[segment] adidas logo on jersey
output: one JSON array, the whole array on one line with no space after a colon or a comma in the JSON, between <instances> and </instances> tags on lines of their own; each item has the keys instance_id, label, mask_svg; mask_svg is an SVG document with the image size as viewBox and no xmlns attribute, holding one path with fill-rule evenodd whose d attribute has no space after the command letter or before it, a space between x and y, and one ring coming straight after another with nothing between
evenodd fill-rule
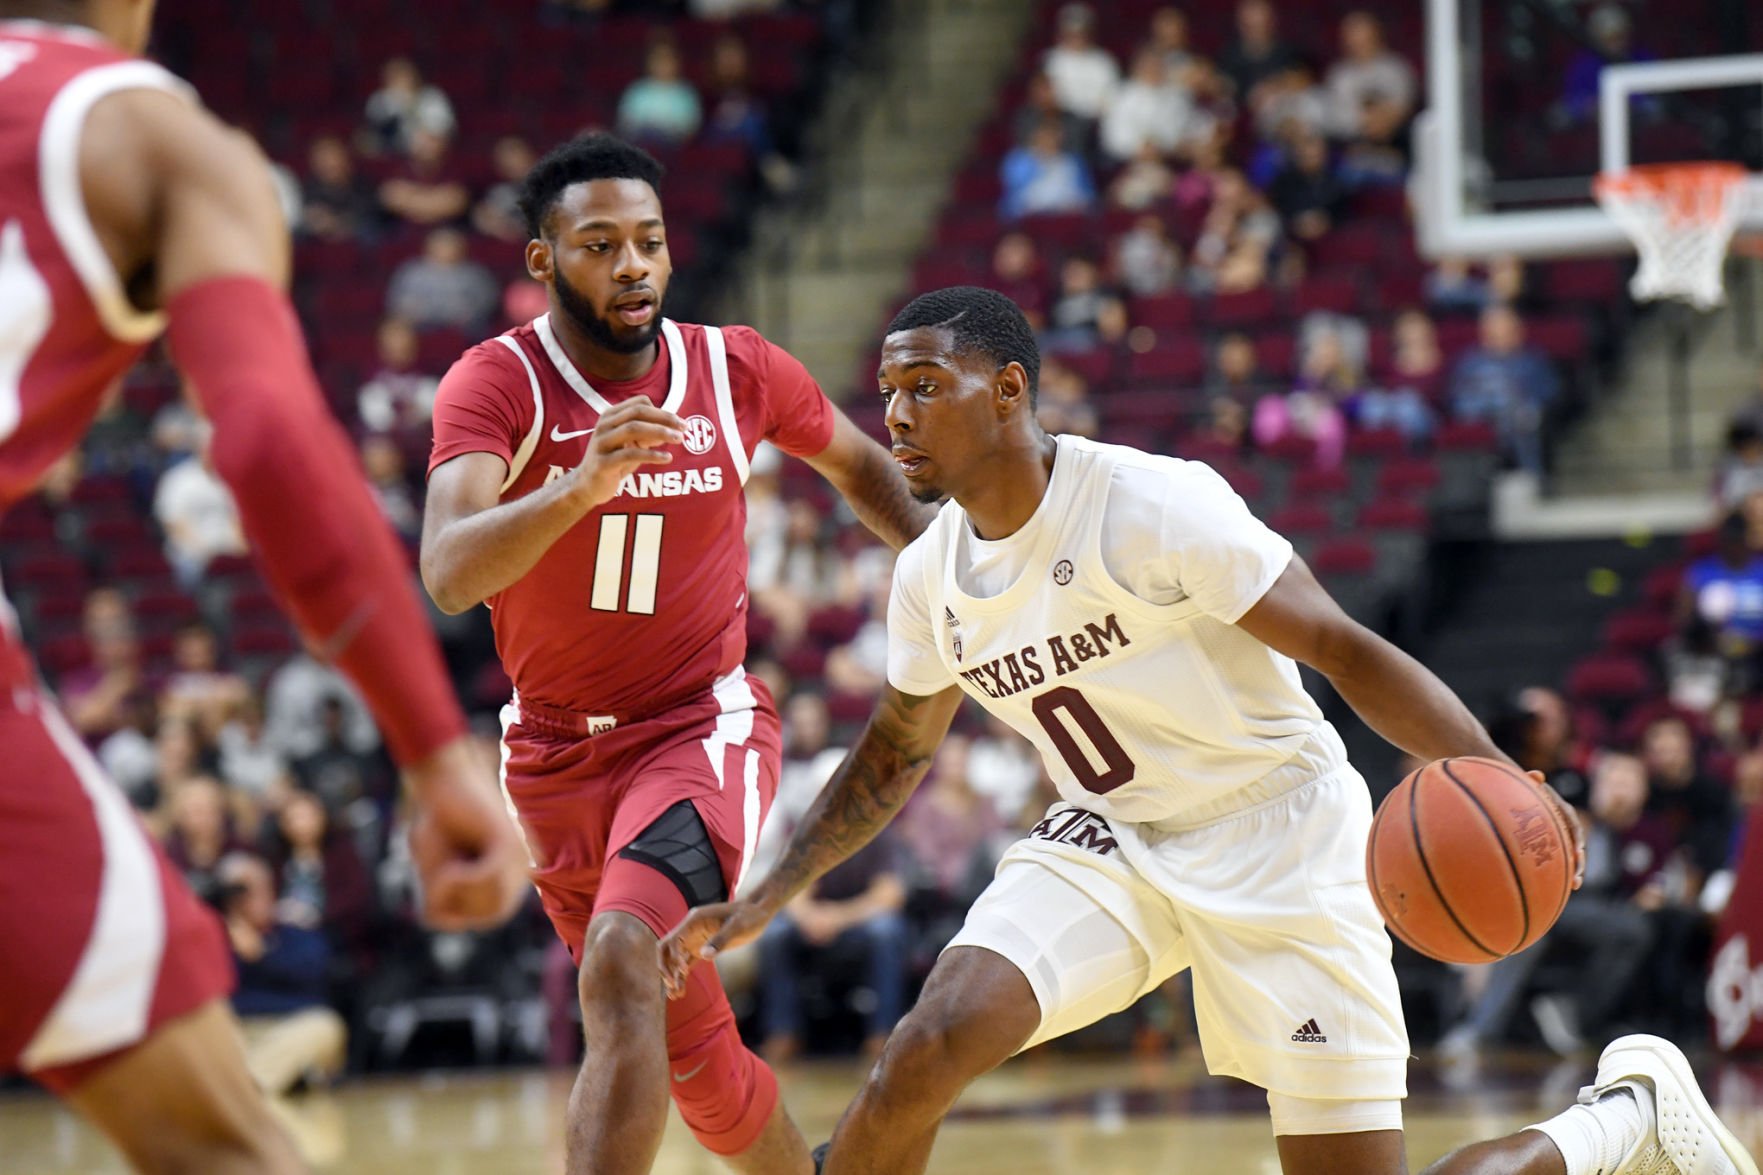
<instances>
[{"instance_id":1,"label":"adidas logo on jersey","mask_svg":"<svg viewBox=\"0 0 1763 1175\"><path fill-rule=\"evenodd\" d=\"M1328 1038L1320 1029L1316 1021L1312 1018L1298 1028L1290 1037L1292 1041L1302 1043L1327 1043Z\"/></svg>"},{"instance_id":2,"label":"adidas logo on jersey","mask_svg":"<svg viewBox=\"0 0 1763 1175\"><path fill-rule=\"evenodd\" d=\"M960 632L960 621L949 608L945 607L945 623L951 631L952 648L953 656L958 663L962 661L963 651L963 644Z\"/></svg>"}]
</instances>

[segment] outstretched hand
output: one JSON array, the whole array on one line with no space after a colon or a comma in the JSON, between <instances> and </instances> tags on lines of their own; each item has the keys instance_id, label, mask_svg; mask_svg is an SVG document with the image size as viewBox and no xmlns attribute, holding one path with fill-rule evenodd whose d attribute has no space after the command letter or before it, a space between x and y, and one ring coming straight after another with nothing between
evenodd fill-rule
<instances>
[{"instance_id":1,"label":"outstretched hand","mask_svg":"<svg viewBox=\"0 0 1763 1175\"><path fill-rule=\"evenodd\" d=\"M1538 784L1545 797L1555 807L1557 816L1572 835L1574 856L1572 889L1577 890L1583 883L1585 867L1585 834L1583 825L1576 812L1546 780L1544 773L1530 770L1527 775Z\"/></svg>"},{"instance_id":2,"label":"outstretched hand","mask_svg":"<svg viewBox=\"0 0 1763 1175\"><path fill-rule=\"evenodd\" d=\"M669 999L677 998L684 993L686 980L691 968L701 961L713 959L717 954L753 941L763 932L773 915L773 910L747 900L696 907L658 945L658 960Z\"/></svg>"}]
</instances>

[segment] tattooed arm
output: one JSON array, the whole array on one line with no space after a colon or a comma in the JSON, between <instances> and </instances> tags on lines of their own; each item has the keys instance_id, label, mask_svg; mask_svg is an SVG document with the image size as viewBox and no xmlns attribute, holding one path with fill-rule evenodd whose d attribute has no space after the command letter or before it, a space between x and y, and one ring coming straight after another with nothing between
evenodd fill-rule
<instances>
[{"instance_id":1,"label":"tattooed arm","mask_svg":"<svg viewBox=\"0 0 1763 1175\"><path fill-rule=\"evenodd\" d=\"M914 501L905 481L887 450L863 433L841 412L834 408L834 435L826 448L807 462L836 488L864 525L896 551L902 549L922 532L936 514L936 508Z\"/></svg>"},{"instance_id":2,"label":"tattooed arm","mask_svg":"<svg viewBox=\"0 0 1763 1175\"><path fill-rule=\"evenodd\" d=\"M680 993L692 964L757 937L777 911L819 877L860 850L893 818L919 784L962 699L960 689L953 687L929 697L906 695L887 685L857 745L838 768L796 830L778 863L750 893L731 902L697 908L660 943L660 964L671 995Z\"/></svg>"}]
</instances>

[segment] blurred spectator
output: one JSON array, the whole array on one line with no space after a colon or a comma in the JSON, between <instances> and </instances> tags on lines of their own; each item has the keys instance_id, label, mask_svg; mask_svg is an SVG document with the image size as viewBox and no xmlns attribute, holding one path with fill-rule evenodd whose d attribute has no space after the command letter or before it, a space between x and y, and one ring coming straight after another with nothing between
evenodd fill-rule
<instances>
[{"instance_id":1,"label":"blurred spectator","mask_svg":"<svg viewBox=\"0 0 1763 1175\"><path fill-rule=\"evenodd\" d=\"M775 648L788 650L801 641L808 613L819 603L830 601L835 594L841 569L837 553L822 537L823 516L814 503L794 495L784 505L784 529L755 536L749 564L749 587L754 605L777 625Z\"/></svg>"},{"instance_id":2,"label":"blurred spectator","mask_svg":"<svg viewBox=\"0 0 1763 1175\"><path fill-rule=\"evenodd\" d=\"M1255 406L1252 429L1256 445L1264 447L1289 436L1303 437L1315 443L1315 465L1320 468L1336 468L1344 455L1346 422L1341 403L1362 391L1362 379L1356 368L1346 358L1337 332L1318 333L1301 361L1298 381L1288 394L1262 396Z\"/></svg>"},{"instance_id":3,"label":"blurred spectator","mask_svg":"<svg viewBox=\"0 0 1763 1175\"><path fill-rule=\"evenodd\" d=\"M1174 82L1164 55L1154 50L1145 48L1134 59L1131 75L1116 93L1100 122L1100 144L1105 154L1118 162L1134 158L1147 143L1163 154L1173 153L1190 139L1211 133L1211 127L1194 107L1187 90Z\"/></svg>"},{"instance_id":4,"label":"blurred spectator","mask_svg":"<svg viewBox=\"0 0 1763 1175\"><path fill-rule=\"evenodd\" d=\"M399 536L407 541L415 540L421 529L421 511L408 479L403 452L395 441L385 435L373 434L362 439L360 453L370 488L382 512Z\"/></svg>"},{"instance_id":5,"label":"blurred spectator","mask_svg":"<svg viewBox=\"0 0 1763 1175\"><path fill-rule=\"evenodd\" d=\"M1180 246L1173 240L1163 219L1155 215L1143 215L1136 219L1132 228L1115 241L1114 270L1121 284L1129 294L1139 297L1155 296L1173 291L1182 279L1182 260Z\"/></svg>"},{"instance_id":6,"label":"blurred spectator","mask_svg":"<svg viewBox=\"0 0 1763 1175\"><path fill-rule=\"evenodd\" d=\"M1580 50L1569 62L1565 74L1559 112L1562 122L1570 124L1590 121L1597 113L1600 91L1599 77L1606 65L1653 60L1654 55L1634 47L1632 18L1618 3L1604 3L1593 10L1587 22L1587 30L1592 46ZM1638 105L1647 106L1656 101L1641 97L1634 100Z\"/></svg>"},{"instance_id":7,"label":"blurred spectator","mask_svg":"<svg viewBox=\"0 0 1763 1175\"><path fill-rule=\"evenodd\" d=\"M322 702L317 748L293 762L293 774L301 786L319 796L328 810L340 813L359 801L375 799L387 793L380 756L353 748L348 739L348 712L344 703L336 697L328 697Z\"/></svg>"},{"instance_id":8,"label":"blurred spectator","mask_svg":"<svg viewBox=\"0 0 1763 1175\"><path fill-rule=\"evenodd\" d=\"M515 325L527 324L549 310L547 289L543 284L525 275L513 279L503 293L502 303L504 322Z\"/></svg>"},{"instance_id":9,"label":"blurred spectator","mask_svg":"<svg viewBox=\"0 0 1763 1175\"><path fill-rule=\"evenodd\" d=\"M409 151L419 132L449 139L455 130L456 122L451 103L440 89L425 82L415 64L404 56L389 59L382 68L382 87L371 95L366 105L366 122L374 144L381 151Z\"/></svg>"},{"instance_id":10,"label":"blurred spectator","mask_svg":"<svg viewBox=\"0 0 1763 1175\"><path fill-rule=\"evenodd\" d=\"M1012 838L995 805L975 790L971 782L971 742L959 734L947 736L938 750L927 780L909 802L899 820L901 844L913 867L913 905L916 915L925 925L925 947L937 952L953 938L970 907L988 885L997 866L1001 844Z\"/></svg>"},{"instance_id":11,"label":"blurred spectator","mask_svg":"<svg viewBox=\"0 0 1763 1175\"><path fill-rule=\"evenodd\" d=\"M719 37L713 49L710 69L708 113L705 119L704 134L707 140L741 143L757 162L761 174L774 192L788 191L795 184L795 168L778 150L773 141L767 109L751 90L749 54L745 42L732 31Z\"/></svg>"},{"instance_id":12,"label":"blurred spectator","mask_svg":"<svg viewBox=\"0 0 1763 1175\"><path fill-rule=\"evenodd\" d=\"M1166 6L1154 11L1150 19L1145 47L1161 56L1170 72L1171 79L1178 84L1187 85L1186 74L1198 59L1192 50L1189 38L1189 25L1185 14L1178 7Z\"/></svg>"},{"instance_id":13,"label":"blurred spectator","mask_svg":"<svg viewBox=\"0 0 1763 1175\"><path fill-rule=\"evenodd\" d=\"M210 765L208 752L193 724L184 719L163 719L158 722L154 737L155 773L153 792L164 812L169 813L166 802L183 784L207 772Z\"/></svg>"},{"instance_id":14,"label":"blurred spectator","mask_svg":"<svg viewBox=\"0 0 1763 1175\"><path fill-rule=\"evenodd\" d=\"M471 207L471 192L456 172L450 157L449 140L438 134L425 130L413 134L406 161L379 185L378 200L386 212L401 221L422 227L456 223L465 219Z\"/></svg>"},{"instance_id":15,"label":"blurred spectator","mask_svg":"<svg viewBox=\"0 0 1763 1175\"><path fill-rule=\"evenodd\" d=\"M1059 285L1048 318L1048 327L1043 340L1044 349L1054 351L1082 351L1117 342L1125 335L1127 324L1126 310L1120 298L1103 284L1099 267L1086 257L1073 255L1061 265Z\"/></svg>"},{"instance_id":16,"label":"blurred spectator","mask_svg":"<svg viewBox=\"0 0 1763 1175\"><path fill-rule=\"evenodd\" d=\"M497 139L492 152L492 166L496 179L472 208L471 223L477 232L502 241L524 244L528 238L527 225L518 205L519 188L538 157L526 139L512 134Z\"/></svg>"},{"instance_id":17,"label":"blurred spectator","mask_svg":"<svg viewBox=\"0 0 1763 1175\"><path fill-rule=\"evenodd\" d=\"M1689 869L1677 885L1679 895L1694 901L1705 878L1725 864L1733 828L1734 815L1729 791L1704 771L1698 759L1695 736L1688 723L1680 716L1667 714L1656 719L1645 728L1641 751L1650 777L1646 810L1661 817L1669 827L1674 843L1684 848Z\"/></svg>"},{"instance_id":18,"label":"blurred spectator","mask_svg":"<svg viewBox=\"0 0 1763 1175\"><path fill-rule=\"evenodd\" d=\"M62 675L57 690L74 729L93 743L126 726L140 704L151 706L154 697L144 670L143 659L127 597L119 589L106 587L91 590L84 603L82 630L91 663Z\"/></svg>"},{"instance_id":19,"label":"blurred spectator","mask_svg":"<svg viewBox=\"0 0 1763 1175\"><path fill-rule=\"evenodd\" d=\"M1087 383L1078 372L1058 360L1056 355L1050 354L1043 357L1039 383L1039 392L1036 416L1044 431L1052 435L1064 434L1091 437L1096 435L1099 423L1095 408L1089 401Z\"/></svg>"},{"instance_id":20,"label":"blurred spectator","mask_svg":"<svg viewBox=\"0 0 1763 1175\"><path fill-rule=\"evenodd\" d=\"M236 837L225 791L221 783L208 774L196 774L167 790L169 825L164 842L166 855L200 899L214 905L219 905L222 884L218 872L221 861L229 853L244 847Z\"/></svg>"},{"instance_id":21,"label":"blurred spectator","mask_svg":"<svg viewBox=\"0 0 1763 1175\"><path fill-rule=\"evenodd\" d=\"M1538 944L1489 966L1488 981L1463 1023L1449 1031L1439 1047L1448 1055L1469 1053L1483 1045L1500 1043L1519 1004L1545 958L1571 966L1571 978L1560 990L1534 998L1531 1009L1548 1045L1565 1054L1577 1051L1586 1039L1601 1039L1629 991L1654 934L1645 909L1635 898L1651 878L1645 870L1630 870L1629 863L1651 858L1661 830L1643 816L1647 787L1645 769L1635 756L1605 753L1595 763L1587 831L1584 884L1569 899L1559 920Z\"/></svg>"},{"instance_id":22,"label":"blurred spectator","mask_svg":"<svg viewBox=\"0 0 1763 1175\"><path fill-rule=\"evenodd\" d=\"M1387 381L1390 388L1412 390L1430 404L1442 398L1445 381L1444 357L1433 321L1421 310L1411 308L1402 311L1397 315L1392 328L1392 351Z\"/></svg>"},{"instance_id":23,"label":"blurred spectator","mask_svg":"<svg viewBox=\"0 0 1763 1175\"><path fill-rule=\"evenodd\" d=\"M220 868L225 894L222 912L239 979L231 1003L242 1024L248 1066L259 1085L272 1095L286 1094L301 1082L324 1084L341 1071L346 1058L347 1028L341 1017L326 1004L331 950L322 933L278 920L274 881L269 868L261 859L244 851L228 855Z\"/></svg>"},{"instance_id":24,"label":"blurred spectator","mask_svg":"<svg viewBox=\"0 0 1763 1175\"><path fill-rule=\"evenodd\" d=\"M1023 103L1014 117L1014 138L1017 144L1026 144L1043 123L1052 122L1059 129L1059 142L1061 150L1082 156L1088 149L1088 126L1084 120L1064 109L1060 104L1051 79L1045 72L1038 72L1029 79Z\"/></svg>"},{"instance_id":25,"label":"blurred spectator","mask_svg":"<svg viewBox=\"0 0 1763 1175\"><path fill-rule=\"evenodd\" d=\"M1475 273L1469 260L1460 256L1448 255L1440 257L1424 279L1424 290L1429 308L1440 313L1465 312L1478 312L1490 302L1488 283Z\"/></svg>"},{"instance_id":26,"label":"blurred spectator","mask_svg":"<svg viewBox=\"0 0 1763 1175\"><path fill-rule=\"evenodd\" d=\"M298 227L302 233L330 241L359 240L371 236L377 229L379 205L372 183L357 171L347 144L337 136L323 135L313 141L308 154L308 175L302 186L302 208Z\"/></svg>"},{"instance_id":27,"label":"blurred spectator","mask_svg":"<svg viewBox=\"0 0 1763 1175\"><path fill-rule=\"evenodd\" d=\"M1490 303L1501 304L1522 310L1526 300L1524 263L1514 254L1500 254L1489 259L1486 268L1486 282L1487 296Z\"/></svg>"},{"instance_id":28,"label":"blurred spectator","mask_svg":"<svg viewBox=\"0 0 1763 1175\"><path fill-rule=\"evenodd\" d=\"M173 465L162 475L154 492L153 514L166 537L165 555L180 583L187 589L197 585L212 558L220 555L244 553L246 546L234 499L224 482L214 472L208 440L204 434L198 453Z\"/></svg>"},{"instance_id":29,"label":"blurred spectator","mask_svg":"<svg viewBox=\"0 0 1763 1175\"><path fill-rule=\"evenodd\" d=\"M1108 200L1113 206L1131 210L1148 209L1174 196L1179 174L1167 163L1154 144L1147 142L1141 146L1137 154L1117 173L1108 190Z\"/></svg>"},{"instance_id":30,"label":"blurred spectator","mask_svg":"<svg viewBox=\"0 0 1763 1175\"><path fill-rule=\"evenodd\" d=\"M349 835L332 823L323 802L311 793L297 788L287 795L268 831L266 854L281 896L275 910L280 921L306 930L322 930L327 942L360 964L372 960L375 923L374 881Z\"/></svg>"},{"instance_id":31,"label":"blurred spectator","mask_svg":"<svg viewBox=\"0 0 1763 1175\"><path fill-rule=\"evenodd\" d=\"M1251 105L1257 133L1272 146L1288 144L1305 135L1325 135L1329 121L1329 102L1327 93L1317 84L1315 76L1308 66L1299 61L1267 77L1257 85Z\"/></svg>"},{"instance_id":32,"label":"blurred spectator","mask_svg":"<svg viewBox=\"0 0 1763 1175\"><path fill-rule=\"evenodd\" d=\"M1226 170L1218 175L1211 205L1190 258L1189 285L1201 292L1234 293L1257 289L1269 279L1272 255L1282 233L1278 215L1270 209L1261 193L1249 186L1240 171Z\"/></svg>"},{"instance_id":33,"label":"blurred spectator","mask_svg":"<svg viewBox=\"0 0 1763 1175\"><path fill-rule=\"evenodd\" d=\"M266 742L290 760L314 754L327 740L327 704L334 701L343 711L343 741L352 752L370 754L380 746L379 736L371 718L355 690L335 669L314 659L309 653L298 652L270 676L265 697Z\"/></svg>"},{"instance_id":34,"label":"blurred spectator","mask_svg":"<svg viewBox=\"0 0 1763 1175\"><path fill-rule=\"evenodd\" d=\"M150 810L158 804L157 779L159 758L154 736L159 718L151 696L142 688L131 692L116 711L120 721L117 728L97 745L96 756L108 775L127 795L132 805L141 810Z\"/></svg>"},{"instance_id":35,"label":"blurred spectator","mask_svg":"<svg viewBox=\"0 0 1763 1175\"><path fill-rule=\"evenodd\" d=\"M1733 510L1750 495L1763 490L1763 432L1752 421L1736 417L1728 426L1725 441L1725 454L1716 479L1715 501L1722 510Z\"/></svg>"},{"instance_id":36,"label":"blurred spectator","mask_svg":"<svg viewBox=\"0 0 1763 1175\"><path fill-rule=\"evenodd\" d=\"M175 634L172 649L173 669L160 692L159 709L162 717L188 718L202 734L205 741L215 740L230 716L251 693L245 678L222 668L218 635L206 621L194 620L181 626Z\"/></svg>"},{"instance_id":37,"label":"blurred spectator","mask_svg":"<svg viewBox=\"0 0 1763 1175\"><path fill-rule=\"evenodd\" d=\"M419 430L426 433L431 424L433 405L439 379L419 369L420 340L416 331L407 321L394 317L382 321L376 336L378 369L357 393L357 412L362 424L373 432Z\"/></svg>"},{"instance_id":38,"label":"blurred spectator","mask_svg":"<svg viewBox=\"0 0 1763 1175\"><path fill-rule=\"evenodd\" d=\"M1278 38L1276 13L1270 0L1241 0L1236 11L1237 35L1218 60L1219 68L1232 85L1239 101L1256 103L1255 91L1263 81L1283 73L1298 63L1298 56L1291 46Z\"/></svg>"},{"instance_id":39,"label":"blurred spectator","mask_svg":"<svg viewBox=\"0 0 1763 1175\"><path fill-rule=\"evenodd\" d=\"M1480 343L1460 357L1450 376L1451 411L1458 420L1484 421L1497 428L1505 454L1521 469L1539 475L1544 472L1543 417L1560 396L1560 378L1546 356L1524 345L1523 324L1517 313L1507 306L1493 305L1483 311L1480 320Z\"/></svg>"},{"instance_id":40,"label":"blurred spectator","mask_svg":"<svg viewBox=\"0 0 1763 1175\"><path fill-rule=\"evenodd\" d=\"M1013 149L1003 158L1000 175L1003 191L999 212L1004 218L1013 220L1026 216L1090 211L1094 206L1098 195L1088 166L1081 157L1061 148L1061 129L1056 122L1042 122L1024 145Z\"/></svg>"},{"instance_id":41,"label":"blurred spectator","mask_svg":"<svg viewBox=\"0 0 1763 1175\"><path fill-rule=\"evenodd\" d=\"M418 328L449 327L469 332L484 330L500 305L500 289L486 268L469 259L466 238L456 230L442 229L429 233L421 256L404 262L394 272L387 292L388 314L406 321Z\"/></svg>"},{"instance_id":42,"label":"blurred spectator","mask_svg":"<svg viewBox=\"0 0 1763 1175\"><path fill-rule=\"evenodd\" d=\"M1269 189L1269 197L1286 224L1287 231L1301 240L1311 241L1325 235L1332 229L1345 197L1345 191L1332 172L1327 141L1319 134L1306 132L1296 139L1291 148L1289 162L1274 177Z\"/></svg>"},{"instance_id":43,"label":"blurred spectator","mask_svg":"<svg viewBox=\"0 0 1763 1175\"><path fill-rule=\"evenodd\" d=\"M620 98L617 113L617 128L622 135L641 142L679 143L691 139L698 131L704 119L697 90L682 77L682 64L678 48L671 38L663 36L654 40L648 49L645 75L632 83Z\"/></svg>"},{"instance_id":44,"label":"blurred spectator","mask_svg":"<svg viewBox=\"0 0 1763 1175\"><path fill-rule=\"evenodd\" d=\"M268 741L262 702L255 692L248 692L240 701L215 740L221 775L229 787L263 803L272 802L275 793L287 785L288 767L285 757Z\"/></svg>"},{"instance_id":45,"label":"blurred spectator","mask_svg":"<svg viewBox=\"0 0 1763 1175\"><path fill-rule=\"evenodd\" d=\"M1208 379L1207 391L1210 396L1231 398L1244 405L1252 403L1269 389L1270 383L1260 371L1253 341L1245 333L1234 331L1225 334L1219 339L1213 353L1212 369Z\"/></svg>"},{"instance_id":46,"label":"blurred spectator","mask_svg":"<svg viewBox=\"0 0 1763 1175\"><path fill-rule=\"evenodd\" d=\"M1573 808L1589 807L1589 786L1585 768L1591 752L1576 736L1571 712L1561 694L1544 686L1527 686L1514 693L1488 720L1487 727L1494 744L1525 770L1543 772L1551 785Z\"/></svg>"},{"instance_id":47,"label":"blurred spectator","mask_svg":"<svg viewBox=\"0 0 1763 1175\"><path fill-rule=\"evenodd\" d=\"M1030 235L1017 229L1003 234L993 248L990 286L1011 298L1022 310L1032 326L1038 329L1044 325L1047 306L1046 277L1035 242Z\"/></svg>"},{"instance_id":48,"label":"blurred spectator","mask_svg":"<svg viewBox=\"0 0 1763 1175\"><path fill-rule=\"evenodd\" d=\"M1119 66L1114 57L1095 41L1095 13L1087 3L1066 3L1059 9L1057 40L1045 56L1043 68L1051 83L1059 105L1065 111L1091 122L1100 119L1113 100L1120 82Z\"/></svg>"},{"instance_id":49,"label":"blurred spectator","mask_svg":"<svg viewBox=\"0 0 1763 1175\"><path fill-rule=\"evenodd\" d=\"M1741 512L1728 514L1719 526L1717 551L1693 562L1685 571L1677 605L1677 619L1681 632L1703 627L1712 635L1712 643L1741 689L1750 683L1750 663L1763 646L1763 556L1752 545L1747 521Z\"/></svg>"},{"instance_id":50,"label":"blurred spectator","mask_svg":"<svg viewBox=\"0 0 1763 1175\"><path fill-rule=\"evenodd\" d=\"M1214 200L1219 179L1230 170L1225 161L1223 146L1218 136L1196 145L1191 155L1191 166L1176 178L1171 194L1177 207L1191 214L1198 214L1208 209Z\"/></svg>"},{"instance_id":51,"label":"blurred spectator","mask_svg":"<svg viewBox=\"0 0 1763 1175\"><path fill-rule=\"evenodd\" d=\"M1339 138L1352 140L1365 132L1367 121L1394 120L1399 126L1413 110L1418 87L1412 65L1386 46L1382 26L1374 14L1361 10L1348 13L1341 21L1339 34L1341 55L1327 70L1326 85L1331 105L1331 131Z\"/></svg>"},{"instance_id":52,"label":"blurred spectator","mask_svg":"<svg viewBox=\"0 0 1763 1175\"><path fill-rule=\"evenodd\" d=\"M774 1063L791 1059L802 1051L804 1030L800 986L802 974L823 970L835 958L857 965L874 1000L866 1018L865 1056L875 1057L904 1009L907 954L907 926L904 916L906 863L895 829L885 827L870 843L819 879L807 892L793 900L772 922L761 938L762 1055Z\"/></svg>"}]
</instances>

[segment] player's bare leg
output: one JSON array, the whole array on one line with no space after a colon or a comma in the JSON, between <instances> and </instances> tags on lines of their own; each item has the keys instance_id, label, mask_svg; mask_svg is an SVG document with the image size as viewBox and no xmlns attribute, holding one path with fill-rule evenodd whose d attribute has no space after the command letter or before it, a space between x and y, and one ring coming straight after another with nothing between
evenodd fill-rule
<instances>
[{"instance_id":1,"label":"player's bare leg","mask_svg":"<svg viewBox=\"0 0 1763 1175\"><path fill-rule=\"evenodd\" d=\"M758 1138L751 1147L739 1154L721 1157L724 1163L742 1175L812 1175L814 1169L808 1145L780 1099Z\"/></svg>"},{"instance_id":2,"label":"player's bare leg","mask_svg":"<svg viewBox=\"0 0 1763 1175\"><path fill-rule=\"evenodd\" d=\"M655 974L656 935L639 918L614 910L595 917L589 925L584 944L579 989L585 1039L585 1059L572 1091L567 1111L566 1166L569 1175L647 1175L658 1152L666 1122L669 1092L665 1038L665 997Z\"/></svg>"},{"instance_id":3,"label":"player's bare leg","mask_svg":"<svg viewBox=\"0 0 1763 1175\"><path fill-rule=\"evenodd\" d=\"M1360 1175L1407 1175L1402 1131L1385 1130L1345 1134L1281 1135L1276 1138L1283 1175L1322 1175L1350 1171Z\"/></svg>"},{"instance_id":4,"label":"player's bare leg","mask_svg":"<svg viewBox=\"0 0 1763 1175\"><path fill-rule=\"evenodd\" d=\"M1512 1137L1465 1147L1426 1169L1423 1175L1759 1175L1755 1161L1713 1112L1681 1050L1667 1040L1647 1035L1628 1035L1611 1042L1601 1056L1594 1084L1581 1091L1578 1105Z\"/></svg>"},{"instance_id":5,"label":"player's bare leg","mask_svg":"<svg viewBox=\"0 0 1763 1175\"><path fill-rule=\"evenodd\" d=\"M953 947L939 959L916 1006L895 1029L865 1084L836 1129L824 1169L825 1175L912 1175L926 1171L938 1127L966 1085L1015 1054L1041 1024L1041 1012L1032 988L1019 970L999 955L979 947Z\"/></svg>"},{"instance_id":6,"label":"player's bare leg","mask_svg":"<svg viewBox=\"0 0 1763 1175\"><path fill-rule=\"evenodd\" d=\"M225 1004L216 1000L185 1016L168 1022L141 1044L104 1067L68 1094L70 1103L112 1139L136 1169L148 1175L298 1175L306 1170L247 1070L236 1024Z\"/></svg>"}]
</instances>

